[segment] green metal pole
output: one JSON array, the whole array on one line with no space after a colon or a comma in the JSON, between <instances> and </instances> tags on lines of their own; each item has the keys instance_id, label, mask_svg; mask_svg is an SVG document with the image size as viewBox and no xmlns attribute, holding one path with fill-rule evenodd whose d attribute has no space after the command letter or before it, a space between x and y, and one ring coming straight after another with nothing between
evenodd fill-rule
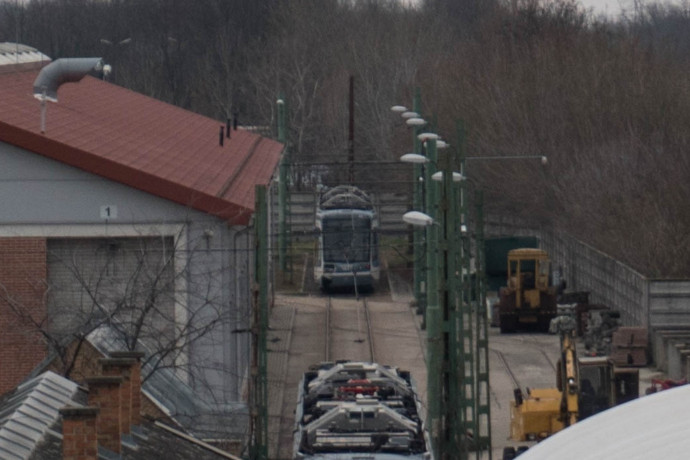
<instances>
[{"instance_id":1,"label":"green metal pole","mask_svg":"<svg viewBox=\"0 0 690 460\"><path fill-rule=\"evenodd\" d=\"M442 397L442 361L441 313L439 303L437 255L439 240L439 227L437 223L436 202L436 187L431 177L434 171L432 165L436 164L437 155L435 139L428 139L426 143L427 155L430 161L425 170L426 209L428 215L434 219L434 224L427 227L427 302L425 315L426 319L428 364L427 375L427 401L428 409L427 420L430 430L431 443L435 458L440 459L443 436L441 413Z\"/></svg>"},{"instance_id":2,"label":"green metal pole","mask_svg":"<svg viewBox=\"0 0 690 460\"><path fill-rule=\"evenodd\" d=\"M469 219L467 214L466 191L466 185L464 181L460 184L458 203L459 207L458 222L459 233L460 248L459 253L461 285L459 299L458 329L460 338L458 342L459 370L459 383L461 397L458 401L458 406L461 413L461 422L458 433L464 454L467 455L470 448L470 439L466 436L466 432L476 433L473 426L476 421L475 410L475 378L474 365L475 359L474 348L474 323L473 319L471 279L472 273L470 247ZM464 174L464 130L461 122L458 122L457 131L458 140L457 145L458 164Z\"/></svg>"},{"instance_id":3,"label":"green metal pole","mask_svg":"<svg viewBox=\"0 0 690 460\"><path fill-rule=\"evenodd\" d=\"M458 232L456 224L456 205L453 190L453 170L450 156L446 150L443 155L442 167L443 171L441 206L443 233L441 241L441 248L443 255L443 272L440 283L440 290L442 297L442 370L443 374L442 385L442 419L444 423L444 435L441 458L451 460L466 458L460 443L460 414L458 402L459 395L458 382L457 327L456 323L457 301L457 287L456 283L457 263L457 257L456 236Z\"/></svg>"},{"instance_id":4,"label":"green metal pole","mask_svg":"<svg viewBox=\"0 0 690 460\"><path fill-rule=\"evenodd\" d=\"M413 254L414 260L413 264L414 276L413 281L414 297L417 303L417 314L425 314L426 299L425 268L425 256L426 252L425 247L424 230L415 226L413 230ZM425 212L425 207L423 190L424 184L421 180L424 168L421 164L414 164L413 169L413 209ZM415 126L413 130L413 143L414 147L413 152L421 155L422 149L421 141L417 138L423 128L419 126ZM413 103L413 111L417 113L421 113L421 93L419 88L416 88ZM422 330L426 327L425 317L423 317Z\"/></svg>"},{"instance_id":5,"label":"green metal pole","mask_svg":"<svg viewBox=\"0 0 690 460\"><path fill-rule=\"evenodd\" d=\"M280 269L283 275L287 272L287 230L288 176L288 154L286 126L286 118L285 101L281 94L277 102L278 141L284 144L284 148L279 167L279 263Z\"/></svg>"},{"instance_id":6,"label":"green metal pole","mask_svg":"<svg viewBox=\"0 0 690 460\"><path fill-rule=\"evenodd\" d=\"M477 191L475 195L476 217L476 253L475 257L476 265L476 289L478 302L476 331L477 331L476 370L477 380L476 407L478 436L476 436L477 448L478 453L486 451L490 460L492 456L490 409L489 355L488 348L489 341L488 332L488 320L486 300L486 283L483 208L483 195L481 191Z\"/></svg>"},{"instance_id":7,"label":"green metal pole","mask_svg":"<svg viewBox=\"0 0 690 460\"><path fill-rule=\"evenodd\" d=\"M252 460L268 460L268 409L267 386L267 341L268 319L268 217L265 186L257 185L255 189L255 268L254 309L252 329L253 337L253 353L254 357L250 371L252 384L250 403L251 432L250 447L250 456Z\"/></svg>"}]
</instances>

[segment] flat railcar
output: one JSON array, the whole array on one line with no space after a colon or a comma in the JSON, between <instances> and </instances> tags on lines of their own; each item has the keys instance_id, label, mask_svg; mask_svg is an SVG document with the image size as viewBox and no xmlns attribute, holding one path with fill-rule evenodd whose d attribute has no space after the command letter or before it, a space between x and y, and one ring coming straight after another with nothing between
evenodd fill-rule
<instances>
[{"instance_id":1,"label":"flat railcar","mask_svg":"<svg viewBox=\"0 0 690 460\"><path fill-rule=\"evenodd\" d=\"M396 368L375 363L346 361L334 363L322 363L313 367L305 373L299 385L293 444L293 460L355 460L359 459L376 460L429 460L433 458L430 448L428 433L420 416L421 404L416 391L416 387L409 373Z\"/></svg>"}]
</instances>

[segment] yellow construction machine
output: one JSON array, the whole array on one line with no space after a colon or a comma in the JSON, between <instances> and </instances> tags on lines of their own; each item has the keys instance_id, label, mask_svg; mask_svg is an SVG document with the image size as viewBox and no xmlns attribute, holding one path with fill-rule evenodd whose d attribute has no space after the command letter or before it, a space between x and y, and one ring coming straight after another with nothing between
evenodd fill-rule
<instances>
[{"instance_id":1,"label":"yellow construction machine","mask_svg":"<svg viewBox=\"0 0 690 460\"><path fill-rule=\"evenodd\" d=\"M616 369L611 360L606 357L578 357L576 347L576 321L573 315L564 315L553 319L551 326L551 331L559 334L561 351L557 372L557 388L534 389L528 390L525 396L520 389L515 389L515 400L511 402L511 439L518 441L539 441L585 418L621 403L637 397L639 390L639 375L637 369Z\"/></svg>"},{"instance_id":2,"label":"yellow construction machine","mask_svg":"<svg viewBox=\"0 0 690 460\"><path fill-rule=\"evenodd\" d=\"M550 261L546 251L534 248L520 248L508 251L507 264L507 281L506 286L500 288L498 305L499 325L501 333L509 333L521 329L534 329L544 332L548 331L551 320L557 316L557 288L550 284Z\"/></svg>"}]
</instances>

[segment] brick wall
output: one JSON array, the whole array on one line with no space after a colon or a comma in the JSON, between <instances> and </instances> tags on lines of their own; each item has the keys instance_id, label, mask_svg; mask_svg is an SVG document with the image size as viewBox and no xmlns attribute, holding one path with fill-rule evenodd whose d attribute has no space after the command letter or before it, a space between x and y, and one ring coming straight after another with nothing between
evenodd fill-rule
<instances>
[{"instance_id":1,"label":"brick wall","mask_svg":"<svg viewBox=\"0 0 690 460\"><path fill-rule=\"evenodd\" d=\"M98 450L96 420L98 412L98 409L94 407L67 407L60 410L63 420L62 424L63 440L62 444L63 460L98 460Z\"/></svg>"},{"instance_id":2,"label":"brick wall","mask_svg":"<svg viewBox=\"0 0 690 460\"><path fill-rule=\"evenodd\" d=\"M52 331L56 334L68 336L106 310L117 311L115 317L125 328L134 327L131 319L141 312L141 308L129 306L143 306L152 293L156 299L156 308L149 311L139 338L153 347L157 346L162 335L166 340L174 340L174 326L169 319L174 317L174 267L170 264L164 265L174 253L174 240L170 237L116 238L52 238L47 241L48 281L51 288L48 300ZM95 310L92 295L100 307ZM84 295L86 290L90 291L90 295Z\"/></svg>"},{"instance_id":3,"label":"brick wall","mask_svg":"<svg viewBox=\"0 0 690 460\"><path fill-rule=\"evenodd\" d=\"M117 454L121 453L121 394L120 389L123 378L111 376L110 377L102 376L89 378L86 382L89 388L88 399L89 405L99 409L99 413L96 419L96 425L98 444L103 447Z\"/></svg>"},{"instance_id":4,"label":"brick wall","mask_svg":"<svg viewBox=\"0 0 690 460\"><path fill-rule=\"evenodd\" d=\"M66 356L69 358L68 362L62 362L58 357L50 362L47 369L64 376L77 383L84 385L86 378L101 375L101 367L98 360L104 357L102 353L98 350L86 340L80 343L75 340L67 346Z\"/></svg>"},{"instance_id":5,"label":"brick wall","mask_svg":"<svg viewBox=\"0 0 690 460\"><path fill-rule=\"evenodd\" d=\"M46 240L42 238L17 238L0 238L0 394L12 389L25 378L32 369L46 357L46 348L34 324L45 321L45 306L44 302L47 272L46 263Z\"/></svg>"}]
</instances>

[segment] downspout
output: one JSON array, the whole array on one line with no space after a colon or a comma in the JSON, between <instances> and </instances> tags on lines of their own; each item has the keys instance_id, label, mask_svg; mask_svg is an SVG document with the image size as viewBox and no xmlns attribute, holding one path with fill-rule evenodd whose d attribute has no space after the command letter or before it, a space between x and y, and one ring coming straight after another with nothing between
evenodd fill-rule
<instances>
[{"instance_id":1,"label":"downspout","mask_svg":"<svg viewBox=\"0 0 690 460\"><path fill-rule=\"evenodd\" d=\"M233 248L234 262L233 266L240 272L239 258L241 262L242 256L249 260L249 245L247 244L246 251L240 251L238 247L238 241L241 237L248 238L249 226L245 226L240 229L235 231L233 238ZM246 319L239 310L239 306L242 302L240 297L240 293L242 288L241 276L234 276L235 286L233 300L235 311L235 324L239 325L243 318ZM235 345L235 363L239 365L247 354L241 348L242 341L239 335L237 335ZM239 385L235 389L235 396L238 401L241 400L243 391ZM245 264L247 278L251 275L248 264ZM250 378L247 376L246 381ZM247 365L247 372L249 368ZM251 303L251 295L250 300Z\"/></svg>"}]
</instances>

